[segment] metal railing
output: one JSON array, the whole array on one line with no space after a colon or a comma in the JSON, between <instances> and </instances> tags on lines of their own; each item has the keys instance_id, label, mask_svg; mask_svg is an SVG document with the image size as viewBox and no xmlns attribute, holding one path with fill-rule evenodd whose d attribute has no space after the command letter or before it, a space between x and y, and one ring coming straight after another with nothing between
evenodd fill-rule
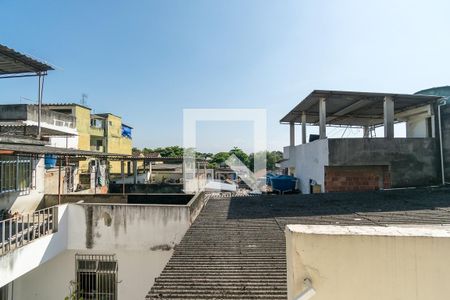
<instances>
[{"instance_id":1,"label":"metal railing","mask_svg":"<svg viewBox=\"0 0 450 300\"><path fill-rule=\"evenodd\" d=\"M48 208L42 209L29 214L17 216L0 221L0 256L25 245L38 238L57 232L58 228L58 206L54 206Z\"/></svg>"}]
</instances>

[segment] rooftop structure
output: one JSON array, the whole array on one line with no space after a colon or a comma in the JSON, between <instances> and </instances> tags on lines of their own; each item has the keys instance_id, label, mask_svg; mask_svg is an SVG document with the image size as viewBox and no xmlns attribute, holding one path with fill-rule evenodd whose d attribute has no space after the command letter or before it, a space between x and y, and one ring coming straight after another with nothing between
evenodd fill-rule
<instances>
[{"instance_id":1,"label":"rooftop structure","mask_svg":"<svg viewBox=\"0 0 450 300\"><path fill-rule=\"evenodd\" d=\"M41 131L41 136L50 139L50 142L56 145L51 139L62 139L65 147L67 138L70 141L74 140L77 134L76 127L76 118L72 116L43 108L39 112L39 108L37 105L29 104L8 104L6 105L0 105L0 132L11 134L37 137L39 133L39 126L38 122L40 121ZM73 148L73 143L69 142L70 147L67 148Z\"/></svg>"},{"instance_id":2,"label":"rooftop structure","mask_svg":"<svg viewBox=\"0 0 450 300\"><path fill-rule=\"evenodd\" d=\"M320 125L320 111L323 111L325 102L326 124L330 126L356 126L360 127L367 126L383 126L385 121L384 111L385 109L385 100L388 99L395 101L395 106L393 107L394 117L399 117L400 112L405 112L415 108L426 106L427 104L434 103L441 98L440 96L401 94L361 92L314 90L284 117L280 121L281 123L292 124L290 123L302 124L304 116L306 123L312 125Z\"/></svg>"},{"instance_id":3,"label":"rooftop structure","mask_svg":"<svg viewBox=\"0 0 450 300\"><path fill-rule=\"evenodd\" d=\"M25 55L3 45L0 45L0 76L4 78L11 77L33 76L37 76L37 74L45 74L47 71L54 70L54 68L48 64L37 60L29 56Z\"/></svg>"},{"instance_id":4,"label":"rooftop structure","mask_svg":"<svg viewBox=\"0 0 450 300\"><path fill-rule=\"evenodd\" d=\"M290 145L284 149L284 158L287 160L281 163L292 174L299 178L302 193L310 193L316 185L322 192L339 191L387 189L386 188L437 184L443 181L443 166L438 143L441 130L438 109L441 97L437 96L338 91L322 91L316 90L311 93L284 117L279 122L290 125ZM328 138L327 133L327 126L358 127L362 129L362 136L349 138ZM406 138L395 137L394 128L395 122L406 122ZM319 135L311 135L307 144L307 129L308 125L319 125ZM296 124L301 124L301 145L295 145L295 128ZM383 126L384 136L380 138L374 136L375 128Z\"/></svg>"},{"instance_id":5,"label":"rooftop structure","mask_svg":"<svg viewBox=\"0 0 450 300\"><path fill-rule=\"evenodd\" d=\"M41 139L41 119L42 109L41 111L44 86L44 79L48 71L54 69L50 65L46 64L14 50L3 45L0 45L0 79L11 78L37 76L38 78L38 94L37 125L37 137Z\"/></svg>"}]
</instances>

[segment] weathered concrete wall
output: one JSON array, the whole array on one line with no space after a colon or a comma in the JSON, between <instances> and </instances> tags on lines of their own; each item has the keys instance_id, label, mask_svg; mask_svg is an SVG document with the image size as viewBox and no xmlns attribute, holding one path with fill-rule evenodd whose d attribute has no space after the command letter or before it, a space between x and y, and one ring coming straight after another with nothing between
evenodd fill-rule
<instances>
[{"instance_id":1,"label":"weathered concrete wall","mask_svg":"<svg viewBox=\"0 0 450 300\"><path fill-rule=\"evenodd\" d=\"M191 223L193 223L201 211L203 207L208 203L209 197L205 192L202 192L197 194L191 199L187 205L188 205L190 212L190 217Z\"/></svg>"},{"instance_id":2,"label":"weathered concrete wall","mask_svg":"<svg viewBox=\"0 0 450 300\"><path fill-rule=\"evenodd\" d=\"M305 278L310 279L316 292L312 299L317 300L343 300L354 299L377 300L416 300L447 299L450 294L450 270L448 266L450 262L450 229L439 227L439 229L386 227L367 227L308 225L288 225L286 229L288 299L295 299L306 287L304 283Z\"/></svg>"},{"instance_id":3,"label":"weathered concrete wall","mask_svg":"<svg viewBox=\"0 0 450 300\"><path fill-rule=\"evenodd\" d=\"M54 169L45 170L45 177L44 190L45 194L51 194L58 193L58 184L61 184L61 189L63 188L63 181L64 175L62 171L61 173L60 180L59 177L59 172L58 168L54 168ZM61 190L61 193L65 191Z\"/></svg>"},{"instance_id":4,"label":"weathered concrete wall","mask_svg":"<svg viewBox=\"0 0 450 300\"><path fill-rule=\"evenodd\" d=\"M329 166L350 166L373 165L386 165L390 167L391 187L424 186L439 183L440 170L439 163L439 154L436 140L432 138L404 138L386 139L382 138L350 139L328 139L329 147Z\"/></svg>"},{"instance_id":5,"label":"weathered concrete wall","mask_svg":"<svg viewBox=\"0 0 450 300\"><path fill-rule=\"evenodd\" d=\"M450 103L441 108L441 117L442 137L444 162L444 166L445 178L447 182L450 182Z\"/></svg>"},{"instance_id":6,"label":"weathered concrete wall","mask_svg":"<svg viewBox=\"0 0 450 300\"><path fill-rule=\"evenodd\" d=\"M82 201L84 203L109 204L158 204L163 205L167 204L172 205L188 205L194 195L190 194L176 193L161 193L143 194L138 193L134 194L61 194L61 203L77 203ZM50 207L58 204L59 199L57 194L46 194L39 205L40 208Z\"/></svg>"},{"instance_id":7,"label":"weathered concrete wall","mask_svg":"<svg viewBox=\"0 0 450 300\"><path fill-rule=\"evenodd\" d=\"M193 199L186 205L77 204L67 204L60 206L59 223L59 231L50 236L39 239L7 255L14 255L12 259L0 261L0 268L3 272L4 265L14 265L6 276L0 276L0 286L14 279L14 299L38 299L59 300L69 295L70 282L75 279L75 253L96 254L116 254L119 268L118 274L120 283L118 287L119 299L143 299L173 254L173 249L180 241L207 200L203 193ZM80 199L83 195L64 195L72 201ZM89 195L92 201L107 197L103 195ZM47 201L54 201L54 194ZM119 198L123 195L113 195Z\"/></svg>"},{"instance_id":8,"label":"weathered concrete wall","mask_svg":"<svg viewBox=\"0 0 450 300\"><path fill-rule=\"evenodd\" d=\"M450 86L442 86L419 91L415 94L441 96L446 98L443 98L447 105L441 106L441 117L442 135L442 139L444 159L444 168L445 178L447 182L450 182ZM434 108L435 121L435 125L436 137L439 137L438 114L437 104Z\"/></svg>"},{"instance_id":9,"label":"weathered concrete wall","mask_svg":"<svg viewBox=\"0 0 450 300\"><path fill-rule=\"evenodd\" d=\"M300 179L300 188L302 193L309 194L310 192L310 179L314 180L317 184L321 185L323 192L325 180L324 182L325 171L324 166L328 165L328 142L327 138L322 140L317 140L306 144L295 146L295 154L290 156L290 158L295 157L295 176Z\"/></svg>"},{"instance_id":10,"label":"weathered concrete wall","mask_svg":"<svg viewBox=\"0 0 450 300\"><path fill-rule=\"evenodd\" d=\"M119 204L123 203L123 204L127 203L127 195L117 194L66 194L61 196L61 204L68 203L76 203L82 201L85 203L90 203ZM58 194L46 194L38 207L43 208L53 206L58 204Z\"/></svg>"},{"instance_id":11,"label":"weathered concrete wall","mask_svg":"<svg viewBox=\"0 0 450 300\"><path fill-rule=\"evenodd\" d=\"M41 122L46 123L52 125L57 125L54 121L61 121L65 123L65 127L76 128L76 119L74 116L62 113L57 112L44 108L41 111ZM26 109L27 111L27 120L38 121L38 105L27 105Z\"/></svg>"},{"instance_id":12,"label":"weathered concrete wall","mask_svg":"<svg viewBox=\"0 0 450 300\"><path fill-rule=\"evenodd\" d=\"M110 205L94 204L74 204L69 206L69 223L78 225L70 227L68 249L85 249L102 250L119 249L140 250L144 249L151 250L165 249L167 251L172 250L175 245L178 244L184 234L190 226L190 214L188 206L162 205L126 205L114 204Z\"/></svg>"},{"instance_id":13,"label":"weathered concrete wall","mask_svg":"<svg viewBox=\"0 0 450 300\"><path fill-rule=\"evenodd\" d=\"M75 253L96 254L115 254L118 260L119 269L118 274L120 283L118 287L119 299L143 299L153 283L168 262L173 252L173 247L180 242L191 223L190 210L188 206L154 205L108 205L86 204L66 204L60 216L59 231L53 235L39 239L28 245L7 255L15 255L10 259L0 257L0 265L2 272L0 279L0 286L14 279L14 299L38 299L59 300L69 295L70 282L75 280ZM7 276L3 275L3 270L8 270ZM14 264L11 270L6 265Z\"/></svg>"},{"instance_id":14,"label":"weathered concrete wall","mask_svg":"<svg viewBox=\"0 0 450 300\"><path fill-rule=\"evenodd\" d=\"M21 120L26 120L27 118L27 105L25 104L19 104L17 105L0 105L0 120L8 121Z\"/></svg>"}]
</instances>

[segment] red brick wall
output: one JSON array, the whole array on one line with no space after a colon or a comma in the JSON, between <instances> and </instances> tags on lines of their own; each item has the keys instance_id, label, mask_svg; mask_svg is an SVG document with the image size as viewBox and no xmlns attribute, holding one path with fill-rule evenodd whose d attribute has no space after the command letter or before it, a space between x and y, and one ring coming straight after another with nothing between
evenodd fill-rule
<instances>
[{"instance_id":1,"label":"red brick wall","mask_svg":"<svg viewBox=\"0 0 450 300\"><path fill-rule=\"evenodd\" d=\"M369 191L378 190L384 188L390 188L390 181L389 166L346 166L344 167L325 167L325 191L328 192L361 191Z\"/></svg>"}]
</instances>

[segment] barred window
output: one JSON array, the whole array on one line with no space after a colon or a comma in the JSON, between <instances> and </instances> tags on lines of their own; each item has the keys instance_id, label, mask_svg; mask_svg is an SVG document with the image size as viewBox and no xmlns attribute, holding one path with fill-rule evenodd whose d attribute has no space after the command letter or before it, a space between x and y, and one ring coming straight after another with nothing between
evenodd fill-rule
<instances>
[{"instance_id":1,"label":"barred window","mask_svg":"<svg viewBox=\"0 0 450 300\"><path fill-rule=\"evenodd\" d=\"M0 192L21 191L27 191L31 187L32 177L32 161L31 157L23 156L5 156L1 155L0 158Z\"/></svg>"},{"instance_id":2,"label":"barred window","mask_svg":"<svg viewBox=\"0 0 450 300\"><path fill-rule=\"evenodd\" d=\"M117 280L118 264L115 255L88 255L76 254L76 265L77 299L81 298L85 300L117 300Z\"/></svg>"}]
</instances>

